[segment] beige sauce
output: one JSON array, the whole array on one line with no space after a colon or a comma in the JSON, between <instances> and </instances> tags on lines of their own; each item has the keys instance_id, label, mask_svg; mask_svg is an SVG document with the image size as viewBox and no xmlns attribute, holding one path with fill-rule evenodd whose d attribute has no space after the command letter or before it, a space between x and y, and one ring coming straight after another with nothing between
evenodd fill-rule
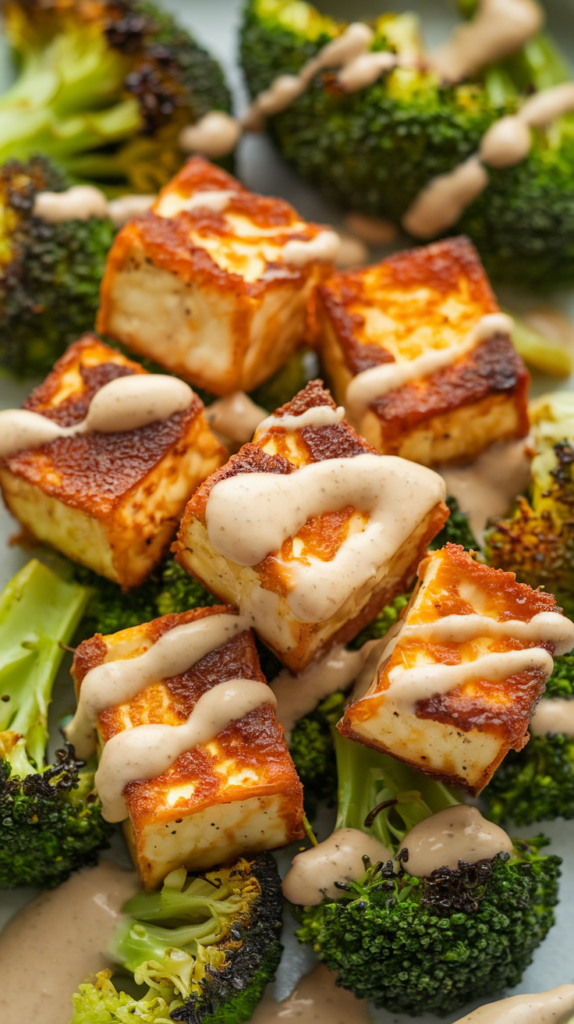
<instances>
[{"instance_id":1,"label":"beige sauce","mask_svg":"<svg viewBox=\"0 0 574 1024\"><path fill-rule=\"evenodd\" d=\"M569 737L574 737L574 700L561 698L544 698L539 704L530 723L530 731L532 735L540 736L548 733L563 734Z\"/></svg>"},{"instance_id":2,"label":"beige sauce","mask_svg":"<svg viewBox=\"0 0 574 1024\"><path fill-rule=\"evenodd\" d=\"M324 262L334 262L340 246L340 237L336 232L329 230L322 230L314 238L307 240L292 239L285 244L280 253L284 262L300 268L313 261Z\"/></svg>"},{"instance_id":3,"label":"beige sauce","mask_svg":"<svg viewBox=\"0 0 574 1024\"><path fill-rule=\"evenodd\" d=\"M346 394L345 405L351 417L358 423L367 408L381 396L404 385L431 375L451 365L481 342L498 333L510 334L513 326L510 317L502 313L494 313L483 316L459 344L425 352L414 359L381 364L357 374L349 383Z\"/></svg>"},{"instance_id":4,"label":"beige sauce","mask_svg":"<svg viewBox=\"0 0 574 1024\"><path fill-rule=\"evenodd\" d=\"M382 74L391 70L400 63L404 63L397 55L387 51L364 53L344 65L337 77L340 85L348 92L354 92L365 88L377 81Z\"/></svg>"},{"instance_id":5,"label":"beige sauce","mask_svg":"<svg viewBox=\"0 0 574 1024\"><path fill-rule=\"evenodd\" d=\"M368 856L372 864L392 860L393 854L375 839L359 830L348 828L343 828L335 831L327 840L295 856L291 867L284 879L282 887L284 896L293 904L305 906L319 905L325 896L334 900L342 893L334 883L358 880L364 875L366 869L363 857Z\"/></svg>"},{"instance_id":6,"label":"beige sauce","mask_svg":"<svg viewBox=\"0 0 574 1024\"><path fill-rule=\"evenodd\" d=\"M402 639L419 638L430 643L462 643L470 640L489 637L494 638L511 637L520 642L553 643L555 655L568 653L574 645L574 623L559 612L545 612L536 614L529 622L512 619L501 621L476 613L446 616L432 622L404 626L401 635Z\"/></svg>"},{"instance_id":7,"label":"beige sauce","mask_svg":"<svg viewBox=\"0 0 574 1024\"><path fill-rule=\"evenodd\" d=\"M244 391L237 391L225 398L217 400L205 409L205 417L210 427L219 435L235 444L241 445L251 440L256 429L266 416L266 411L254 403Z\"/></svg>"},{"instance_id":8,"label":"beige sauce","mask_svg":"<svg viewBox=\"0 0 574 1024\"><path fill-rule=\"evenodd\" d=\"M519 49L541 29L543 22L543 14L539 6L531 0L481 0L477 13L471 22L458 26L444 45L430 56L431 67L446 81L457 81L475 73L485 64L497 61Z\"/></svg>"},{"instance_id":9,"label":"beige sauce","mask_svg":"<svg viewBox=\"0 0 574 1024\"><path fill-rule=\"evenodd\" d=\"M259 423L256 436L260 436L272 429L279 428L287 432L291 432L301 430L306 427L312 427L316 429L339 424L344 419L345 413L344 407L340 406L335 409L329 406L317 406L309 409L300 415L271 415Z\"/></svg>"},{"instance_id":10,"label":"beige sauce","mask_svg":"<svg viewBox=\"0 0 574 1024\"><path fill-rule=\"evenodd\" d=\"M444 483L438 475L425 467L391 456L366 454L352 458L331 459L306 466L288 475L265 473L242 474L221 481L212 488L206 507L206 524L210 542L221 555L240 566L256 565L272 552L279 554L283 541L295 536L310 518L343 508L350 503L358 510L371 515L363 530L347 536L334 557L329 562L313 559L286 562L293 583L287 600L293 615L301 622L322 622L331 617L349 597L374 578L429 512L445 495Z\"/></svg>"},{"instance_id":11,"label":"beige sauce","mask_svg":"<svg viewBox=\"0 0 574 1024\"><path fill-rule=\"evenodd\" d=\"M348 235L342 234L339 248L335 262L337 270L346 270L365 265L368 261L370 257L370 253L366 244L358 238Z\"/></svg>"},{"instance_id":12,"label":"beige sauce","mask_svg":"<svg viewBox=\"0 0 574 1024\"><path fill-rule=\"evenodd\" d=\"M169 192L161 198L155 210L156 215L165 218L172 218L183 212L193 212L199 209L205 209L220 213L225 211L236 194L233 190L217 189L197 190L189 196L183 196L176 192Z\"/></svg>"},{"instance_id":13,"label":"beige sauce","mask_svg":"<svg viewBox=\"0 0 574 1024\"><path fill-rule=\"evenodd\" d=\"M476 807L458 805L436 813L417 825L405 836L401 849L408 849L408 860L403 862L406 871L413 876L428 877L434 870L445 866L457 870L459 859L471 864L483 860L490 860L497 854L502 852L511 853L513 848L512 841L503 829L485 820Z\"/></svg>"},{"instance_id":14,"label":"beige sauce","mask_svg":"<svg viewBox=\"0 0 574 1024\"><path fill-rule=\"evenodd\" d=\"M574 1013L574 985L569 984L538 994L527 994L515 996L482 1006L459 1020L456 1024L567 1024Z\"/></svg>"},{"instance_id":15,"label":"beige sauce","mask_svg":"<svg viewBox=\"0 0 574 1024\"><path fill-rule=\"evenodd\" d=\"M248 624L242 617L229 614L218 614L177 626L165 633L143 653L134 657L127 656L120 660L108 660L88 671L82 682L76 714L65 731L68 741L73 744L79 757L86 758L94 751L96 739L95 728L99 713L106 708L118 706L132 699L152 683L180 675L201 659L247 628Z\"/></svg>"},{"instance_id":16,"label":"beige sauce","mask_svg":"<svg viewBox=\"0 0 574 1024\"><path fill-rule=\"evenodd\" d=\"M398 230L395 224L389 221L356 213L352 213L347 216L344 221L345 228L353 235L357 236L361 240L370 245L388 245L394 243L398 236Z\"/></svg>"},{"instance_id":17,"label":"beige sauce","mask_svg":"<svg viewBox=\"0 0 574 1024\"><path fill-rule=\"evenodd\" d=\"M157 778L169 769L181 754L208 743L233 722L241 719L250 712L265 703L276 706L276 698L266 683L241 678L219 683L200 696L186 722L178 726L158 724L143 725L126 729L112 737L104 746L95 778L95 784L102 803L102 813L105 820L112 822L123 821L128 815L127 808L122 794L127 784L133 781Z\"/></svg>"},{"instance_id":18,"label":"beige sauce","mask_svg":"<svg viewBox=\"0 0 574 1024\"><path fill-rule=\"evenodd\" d=\"M133 218L139 217L148 212L157 200L157 195L145 194L128 194L108 202L108 215L115 227L120 227Z\"/></svg>"},{"instance_id":19,"label":"beige sauce","mask_svg":"<svg viewBox=\"0 0 574 1024\"><path fill-rule=\"evenodd\" d=\"M44 893L31 902L10 921L0 936L0 960L5 981L0 994L0 1018L3 1024L21 1024L25 1018L41 1020L45 1024L65 1024L72 1019L72 995L86 978L111 965L105 951L119 922L121 906L137 892L138 882L136 873L124 871L103 859L97 867L76 872L56 890Z\"/></svg>"},{"instance_id":20,"label":"beige sauce","mask_svg":"<svg viewBox=\"0 0 574 1024\"><path fill-rule=\"evenodd\" d=\"M531 145L531 136L529 127L519 115L509 115L494 122L482 138L479 150L480 160L488 165L497 168L513 166L521 161L528 155Z\"/></svg>"},{"instance_id":21,"label":"beige sauce","mask_svg":"<svg viewBox=\"0 0 574 1024\"><path fill-rule=\"evenodd\" d=\"M127 432L160 420L165 420L189 407L194 397L192 389L184 381L165 375L135 374L115 379L104 386L92 397L86 418L72 427L64 428L40 414L25 410L5 410L0 413L0 458L7 458L19 451L38 447L59 437L67 437L89 432Z\"/></svg>"},{"instance_id":22,"label":"beige sauce","mask_svg":"<svg viewBox=\"0 0 574 1024\"><path fill-rule=\"evenodd\" d=\"M543 90L526 100L520 109L520 118L531 127L544 127L556 119L574 111L574 82L570 81L549 89Z\"/></svg>"},{"instance_id":23,"label":"beige sauce","mask_svg":"<svg viewBox=\"0 0 574 1024\"><path fill-rule=\"evenodd\" d=\"M505 442L490 446L472 464L461 467L443 467L438 470L445 480L448 494L456 498L461 510L468 514L471 528L479 541L489 517L502 515L506 513L515 497L525 491L531 480L530 463L525 439L517 441Z\"/></svg>"},{"instance_id":24,"label":"beige sauce","mask_svg":"<svg viewBox=\"0 0 574 1024\"><path fill-rule=\"evenodd\" d=\"M477 156L472 156L450 172L436 177L419 193L403 217L402 223L406 230L415 236L424 239L431 239L456 224L466 208L488 185L488 174Z\"/></svg>"},{"instance_id":25,"label":"beige sauce","mask_svg":"<svg viewBox=\"0 0 574 1024\"><path fill-rule=\"evenodd\" d=\"M64 192L40 192L36 195L33 208L33 215L49 223L60 223L71 219L86 220L91 217L104 218L108 217L108 202L103 192L94 186L86 185L73 186Z\"/></svg>"},{"instance_id":26,"label":"beige sauce","mask_svg":"<svg viewBox=\"0 0 574 1024\"><path fill-rule=\"evenodd\" d=\"M253 1015L250 1024L283 1024L290 1019L301 1024L369 1024L370 1020L365 1002L356 999L352 993L336 986L336 975L324 965L320 965L311 973L302 978L291 995L281 1002L276 1002L270 994L266 994Z\"/></svg>"},{"instance_id":27,"label":"beige sauce","mask_svg":"<svg viewBox=\"0 0 574 1024\"><path fill-rule=\"evenodd\" d=\"M181 132L179 138L179 145L184 152L198 153L210 159L218 159L232 152L236 145L241 134L241 126L237 120L223 111L212 110L205 115L196 123L186 127Z\"/></svg>"}]
</instances>

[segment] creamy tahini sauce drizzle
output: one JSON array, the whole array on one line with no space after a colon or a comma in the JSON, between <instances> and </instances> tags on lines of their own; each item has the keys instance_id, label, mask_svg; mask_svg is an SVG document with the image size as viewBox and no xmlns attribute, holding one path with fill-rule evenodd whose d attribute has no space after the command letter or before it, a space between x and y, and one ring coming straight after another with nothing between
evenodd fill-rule
<instances>
[{"instance_id":1,"label":"creamy tahini sauce drizzle","mask_svg":"<svg viewBox=\"0 0 574 1024\"><path fill-rule=\"evenodd\" d=\"M574 645L574 623L565 616L557 612L541 612L528 621L512 620L500 621L477 613L449 615L432 622L404 626L401 632L401 639L419 639L432 643L450 642L459 643L485 637L499 638L510 637L523 642L551 642L554 646L554 654L559 655L569 652Z\"/></svg>"},{"instance_id":2,"label":"creamy tahini sauce drizzle","mask_svg":"<svg viewBox=\"0 0 574 1024\"><path fill-rule=\"evenodd\" d=\"M178 726L157 724L143 725L117 733L104 745L95 779L95 784L102 803L102 815L108 822L124 821L128 814L123 792L127 784L133 781L157 778L169 769L181 754L208 743L233 722L239 720L251 711L266 703L276 706L276 698L266 683L242 678L219 683L201 695L186 722Z\"/></svg>"},{"instance_id":3,"label":"creamy tahini sauce drizzle","mask_svg":"<svg viewBox=\"0 0 574 1024\"><path fill-rule=\"evenodd\" d=\"M256 429L267 416L266 411L254 403L244 391L237 391L225 398L217 400L205 409L206 420L213 431L232 442L241 445L251 440Z\"/></svg>"},{"instance_id":4,"label":"creamy tahini sauce drizzle","mask_svg":"<svg viewBox=\"0 0 574 1024\"><path fill-rule=\"evenodd\" d=\"M413 359L382 364L366 370L356 375L350 382L346 392L345 405L353 420L358 421L367 408L381 396L408 383L428 376L451 365L479 344L498 333L510 334L513 325L510 317L502 313L494 313L483 316L469 332L460 344L426 352Z\"/></svg>"},{"instance_id":5,"label":"creamy tahini sauce drizzle","mask_svg":"<svg viewBox=\"0 0 574 1024\"><path fill-rule=\"evenodd\" d=\"M73 744L79 757L88 758L96 746L96 726L98 714L105 709L128 702L152 683L180 675L208 654L247 628L250 624L242 617L229 614L217 614L175 627L164 634L142 654L117 660L108 660L88 671L81 684L77 711L72 721L65 731L68 741Z\"/></svg>"},{"instance_id":6,"label":"creamy tahini sauce drizzle","mask_svg":"<svg viewBox=\"0 0 574 1024\"><path fill-rule=\"evenodd\" d=\"M86 220L92 217L109 218L115 226L120 227L129 220L146 213L157 199L156 195L130 194L109 201L101 190L93 186L74 186L62 192L43 191L36 195L33 208L33 215L38 217L49 223L59 223L73 219Z\"/></svg>"},{"instance_id":7,"label":"creamy tahini sauce drizzle","mask_svg":"<svg viewBox=\"0 0 574 1024\"><path fill-rule=\"evenodd\" d=\"M206 507L206 524L210 542L217 551L232 562L245 566L256 566L271 552L278 553L285 540L296 535L310 518L341 509L350 503L359 511L371 514L364 530L346 537L333 559L327 562L310 558L308 565L293 561L287 563L293 584L287 599L293 615L301 622L324 622L341 607L350 595L374 578L426 515L445 495L444 481L430 469L399 458L366 453L352 458L331 459L305 466L289 475L262 473L241 474L221 481L212 488Z\"/></svg>"},{"instance_id":8,"label":"creamy tahini sauce drizzle","mask_svg":"<svg viewBox=\"0 0 574 1024\"><path fill-rule=\"evenodd\" d=\"M270 430L278 428L288 432L298 431L306 427L312 427L317 429L341 423L345 415L345 408L340 406L335 409L329 406L322 405L311 408L299 415L278 415L274 414L264 419L258 424L257 433L258 438Z\"/></svg>"},{"instance_id":9,"label":"creamy tahini sauce drizzle","mask_svg":"<svg viewBox=\"0 0 574 1024\"><path fill-rule=\"evenodd\" d=\"M222 111L212 110L205 115L195 123L184 128L179 137L179 145L184 152L191 152L200 154L210 159L218 159L230 153L235 147L240 137L242 129L240 123L233 117Z\"/></svg>"},{"instance_id":10,"label":"creamy tahini sauce drizzle","mask_svg":"<svg viewBox=\"0 0 574 1024\"><path fill-rule=\"evenodd\" d=\"M219 189L206 189L196 191L189 196L183 196L176 192L169 192L161 198L155 210L156 215L168 219L173 217L182 212L192 212L199 209L206 209L220 213L226 210L237 193L233 190Z\"/></svg>"},{"instance_id":11,"label":"creamy tahini sauce drizzle","mask_svg":"<svg viewBox=\"0 0 574 1024\"><path fill-rule=\"evenodd\" d=\"M301 979L292 994L286 999L277 1003L269 993L264 996L251 1019L251 1024L285 1024L286 1020L297 1020L298 1024L369 1024L370 1020L365 1001L356 999L352 993L336 986L336 974L332 972L324 965L320 965L312 972Z\"/></svg>"},{"instance_id":12,"label":"creamy tahini sauce drizzle","mask_svg":"<svg viewBox=\"0 0 574 1024\"><path fill-rule=\"evenodd\" d=\"M482 1006L459 1020L456 1024L568 1024L574 1012L574 985L563 985L540 994L527 994L511 997Z\"/></svg>"},{"instance_id":13,"label":"creamy tahini sauce drizzle","mask_svg":"<svg viewBox=\"0 0 574 1024\"><path fill-rule=\"evenodd\" d=\"M137 892L138 882L136 873L125 871L103 859L97 867L76 872L56 890L43 893L12 918L0 936L0 959L5 980L10 979L10 985L4 984L0 993L0 1014L3 1024L19 1024L26 1018L41 1020L45 1024L65 1024L72 1018L72 995L86 978L111 965L105 952L119 922L121 906Z\"/></svg>"},{"instance_id":14,"label":"creamy tahini sauce drizzle","mask_svg":"<svg viewBox=\"0 0 574 1024\"><path fill-rule=\"evenodd\" d=\"M318 845L295 856L291 867L283 881L282 887L284 896L295 905L310 906L320 904L325 896L335 898L341 894L335 883L357 880L363 876L366 870L363 857L368 856L372 864L391 860L394 856L387 848L372 837L359 830L348 828L344 828L335 831L328 839Z\"/></svg>"},{"instance_id":15,"label":"creamy tahini sauce drizzle","mask_svg":"<svg viewBox=\"0 0 574 1024\"><path fill-rule=\"evenodd\" d=\"M106 433L127 432L161 420L165 420L189 407L195 395L188 384L176 378L164 375L134 374L115 379L98 390L91 400L85 420L71 427L63 427L43 415L27 410L5 410L0 413L0 458L7 458L20 451L38 447L53 440L97 431Z\"/></svg>"},{"instance_id":16,"label":"creamy tahini sauce drizzle","mask_svg":"<svg viewBox=\"0 0 574 1024\"><path fill-rule=\"evenodd\" d=\"M429 57L431 67L445 80L454 82L466 77L479 70L484 64L496 61L514 52L525 44L542 26L544 17L539 5L529 0L481 0L477 13L469 23L458 26L444 45Z\"/></svg>"},{"instance_id":17,"label":"creamy tahini sauce drizzle","mask_svg":"<svg viewBox=\"0 0 574 1024\"><path fill-rule=\"evenodd\" d=\"M448 494L456 498L461 510L469 515L471 528L479 541L489 517L506 514L515 496L524 493L531 480L531 462L527 449L527 441L523 439L518 441L504 442L490 446L470 465L459 467L441 467L437 470L445 480Z\"/></svg>"},{"instance_id":18,"label":"creamy tahini sauce drizzle","mask_svg":"<svg viewBox=\"0 0 574 1024\"><path fill-rule=\"evenodd\" d=\"M330 262L335 261L340 245L340 237L336 232L329 230L322 230L314 238L307 240L292 239L284 245L281 254L284 261L296 267L304 267L311 261Z\"/></svg>"},{"instance_id":19,"label":"creamy tahini sauce drizzle","mask_svg":"<svg viewBox=\"0 0 574 1024\"><path fill-rule=\"evenodd\" d=\"M548 733L563 734L569 737L574 737L574 700L559 698L543 698L539 704L530 723L529 731L534 735L540 736Z\"/></svg>"},{"instance_id":20,"label":"creamy tahini sauce drizzle","mask_svg":"<svg viewBox=\"0 0 574 1024\"><path fill-rule=\"evenodd\" d=\"M437 868L445 867L457 869L459 860L474 864L480 860L490 860L498 853L511 853L513 848L512 841L503 829L485 820L476 807L458 805L436 813L417 825L406 835L399 852L408 849L408 860L403 862L406 871L413 876L427 877Z\"/></svg>"}]
</instances>

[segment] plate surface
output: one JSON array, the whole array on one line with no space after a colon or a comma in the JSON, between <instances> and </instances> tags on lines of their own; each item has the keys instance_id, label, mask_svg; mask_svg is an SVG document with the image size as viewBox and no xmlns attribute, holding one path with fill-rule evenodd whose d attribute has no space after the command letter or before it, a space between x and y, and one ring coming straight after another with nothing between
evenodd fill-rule
<instances>
[{"instance_id":1,"label":"plate surface","mask_svg":"<svg viewBox=\"0 0 574 1024\"><path fill-rule=\"evenodd\" d=\"M574 822L555 821L520 831L525 838L543 831L552 841L552 851L564 859L560 903L557 909L557 923L537 953L521 984L512 993L541 991L561 984L574 982L574 963L572 955L574 944ZM239 175L246 186L264 194L279 195L289 200L306 218L340 224L340 214L288 168L264 137L246 137L241 143L238 164ZM238 27L243 0L159 0L159 5L171 10L222 62L234 94L237 111L241 111L246 101L236 56ZM381 0L362 0L358 6L353 0L324 0L319 5L331 13L354 20L389 10L419 10L427 43L434 46L444 37L456 20L448 0L395 0L387 5ZM313 954L298 945L292 934L293 928L287 913L283 939L286 948L275 985L275 995L280 1000L289 994L300 976L313 967ZM574 0L551 0L546 5L549 24L574 67ZM17 525L2 506L0 510L0 588L28 559L26 553L7 542L17 531ZM74 701L69 674L69 663L65 663L57 680L51 712L54 741L58 741L57 720L73 708ZM36 892L27 889L0 893L0 929ZM451 1024L463 1015L462 1010L441 1019L429 1014L418 1018L373 1011L373 1020L386 1024L430 1024L439 1020ZM0 408L19 406L36 382L16 383L0 379ZM574 377L565 383L539 376L533 383L533 393L559 388L574 390ZM574 295L573 291L543 299L574 315ZM8 84L10 71L5 45L0 39L0 88ZM325 815L317 825L319 839L325 839L333 826ZM119 838L111 855L121 861L125 861L125 852ZM517 304L528 304L532 297L517 294L510 297ZM286 868L290 860L289 851L279 854L280 867ZM479 1003L465 1007L466 1013Z\"/></svg>"}]
</instances>

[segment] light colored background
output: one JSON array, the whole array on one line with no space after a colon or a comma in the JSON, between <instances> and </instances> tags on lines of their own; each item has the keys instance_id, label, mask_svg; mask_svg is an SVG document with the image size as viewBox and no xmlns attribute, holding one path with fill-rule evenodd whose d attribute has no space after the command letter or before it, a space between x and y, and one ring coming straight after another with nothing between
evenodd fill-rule
<instances>
[{"instance_id":1,"label":"light colored background","mask_svg":"<svg viewBox=\"0 0 574 1024\"><path fill-rule=\"evenodd\" d=\"M564 858L561 898L557 913L557 924L537 954L517 992L535 992L574 980L574 822L558 822L544 824L543 830L552 840L552 850ZM248 187L263 193L280 195L292 202L305 217L340 224L340 214L293 174L263 137L247 137L241 143L238 165L239 175ZM162 0L161 5L175 13L222 62L234 93L237 111L241 111L246 102L236 58L236 43L242 0ZM420 11L426 40L432 47L442 39L456 20L453 8L444 0L395 0L387 7L383 0L324 0L320 5L323 10L354 20L381 13L386 9ZM284 938L286 949L276 984L277 998L285 998L299 977L313 966L313 957L292 938L293 929L287 911ZM550 26L574 65L574 0L550 0L546 5ZM72 708L73 696L66 665L58 678L52 711L55 738L58 718ZM0 894L0 928L34 894L30 889ZM27 555L16 547L0 547L0 587L27 559ZM35 382L17 384L0 380L0 408L19 406ZM7 541L16 531L17 525L2 507L0 511L0 539ZM414 1018L378 1011L373 1017L382 1024L406 1024ZM10 69L5 48L0 40L0 88L9 81ZM552 296L552 302L574 314L574 292ZM325 838L332 824L325 818L318 826L319 838ZM533 383L537 391L556 386L556 382L539 379ZM514 302L526 305L534 301L531 295L513 295ZM417 1019L419 1024L437 1022L437 1017L426 1015ZM126 857L119 840L113 854L119 859ZM442 1019L448 1024L460 1018L461 1011ZM535 835L541 828L523 829L521 835ZM278 857L285 868L289 858L286 851Z\"/></svg>"}]
</instances>

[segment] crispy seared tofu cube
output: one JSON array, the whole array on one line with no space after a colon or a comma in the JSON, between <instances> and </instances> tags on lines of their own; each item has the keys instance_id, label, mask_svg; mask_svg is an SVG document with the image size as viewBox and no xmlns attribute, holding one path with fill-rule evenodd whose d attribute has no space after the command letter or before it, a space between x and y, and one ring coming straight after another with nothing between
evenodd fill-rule
<instances>
[{"instance_id":1,"label":"crispy seared tofu cube","mask_svg":"<svg viewBox=\"0 0 574 1024\"><path fill-rule=\"evenodd\" d=\"M272 704L263 704L222 730L212 741L183 753L165 773L151 780L130 782L123 791L129 815L126 833L135 864L147 889L158 888L168 872L184 864L190 871L208 868L247 854L273 849L304 837L302 789ZM124 730L152 724L180 726L190 715L201 696L219 683L244 679L265 683L251 630L247 629L212 651L179 676L155 681L126 703L99 712L98 731L102 746ZM233 614L233 609L217 606L171 615L104 637L98 635L77 647L72 670L78 694L87 672L100 664L139 656L155 644L160 638L178 626L221 613Z\"/></svg>"},{"instance_id":2,"label":"crispy seared tofu cube","mask_svg":"<svg viewBox=\"0 0 574 1024\"><path fill-rule=\"evenodd\" d=\"M553 596L516 582L514 574L496 570L478 562L460 546L450 545L429 555L419 568L420 583L403 617L398 635L382 648L373 679L360 680L369 688L348 706L338 728L343 735L386 752L426 773L477 795L483 788L510 749L521 750L528 740L528 724L553 665L549 652L565 653L557 634L569 635L573 625L561 614Z\"/></svg>"},{"instance_id":3,"label":"crispy seared tofu cube","mask_svg":"<svg viewBox=\"0 0 574 1024\"><path fill-rule=\"evenodd\" d=\"M319 652L352 639L388 602L411 585L420 559L448 516L443 480L433 471L399 459L382 457L347 424L320 380L313 382L256 429L255 437L204 483L187 505L175 547L178 562L222 600L239 607L251 620L257 633L291 671L300 672ZM259 538L256 517L262 516L262 532L284 515L299 517L291 534L288 526L275 549ZM209 522L216 501L227 520L228 545L223 549ZM246 561L237 545L250 536L262 551ZM325 486L337 492L325 502L318 477L326 472ZM238 504L231 491L236 487L247 490L247 497ZM375 509L365 493L369 483L379 505ZM267 494L259 498L248 489L262 486ZM357 473L366 473L369 479L357 479ZM283 498L275 493L288 488ZM384 553L379 545L384 537Z\"/></svg>"},{"instance_id":4,"label":"crispy seared tofu cube","mask_svg":"<svg viewBox=\"0 0 574 1024\"><path fill-rule=\"evenodd\" d=\"M32 536L127 588L141 583L166 551L178 525L186 503L197 487L225 459L225 452L206 424L201 400L196 395L188 409L165 420L122 433L89 432L60 438L36 448L27 449L0 461L0 484L7 508ZM42 384L34 390L23 407L47 417L68 428L82 421L97 390L120 376L147 373L143 368L88 334L71 346Z\"/></svg>"},{"instance_id":5,"label":"crispy seared tofu cube","mask_svg":"<svg viewBox=\"0 0 574 1024\"><path fill-rule=\"evenodd\" d=\"M504 328L488 336L483 318L500 312L476 252L468 240L460 236L392 256L377 265L335 275L317 290L317 327L325 368L336 399L346 407L347 415L359 432L382 453L398 455L426 465L470 461L493 442L520 438L528 433L527 397L528 373ZM375 368L379 368L378 382L373 380ZM437 359L430 353L446 352Z\"/></svg>"},{"instance_id":6,"label":"crispy seared tofu cube","mask_svg":"<svg viewBox=\"0 0 574 1024\"><path fill-rule=\"evenodd\" d=\"M221 396L240 390L250 391L282 366L305 337L307 304L315 288L332 270L338 238L316 225L307 223L283 200L258 196L245 189L238 181L200 157L192 158L160 195L151 213L128 224L119 232L109 255L102 287L98 329L171 370L192 383Z\"/></svg>"}]
</instances>

